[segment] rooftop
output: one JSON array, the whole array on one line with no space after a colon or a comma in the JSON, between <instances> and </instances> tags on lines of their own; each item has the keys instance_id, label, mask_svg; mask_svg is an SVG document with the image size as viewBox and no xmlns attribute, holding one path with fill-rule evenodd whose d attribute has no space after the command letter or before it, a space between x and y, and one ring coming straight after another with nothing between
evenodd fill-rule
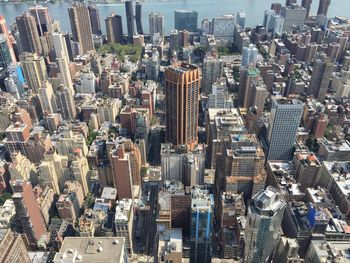
<instances>
[{"instance_id":1,"label":"rooftop","mask_svg":"<svg viewBox=\"0 0 350 263\"><path fill-rule=\"evenodd\" d=\"M169 254L172 252L182 253L182 229L165 229L164 231L160 231L159 236L158 250L160 255L164 255Z\"/></svg>"},{"instance_id":2,"label":"rooftop","mask_svg":"<svg viewBox=\"0 0 350 263\"><path fill-rule=\"evenodd\" d=\"M253 204L250 206L258 213L265 214L270 216L274 214L279 210L284 208L286 204L286 203L283 196L282 195L278 190L271 186L269 186L264 190L263 190L256 194L253 198Z\"/></svg>"},{"instance_id":3,"label":"rooftop","mask_svg":"<svg viewBox=\"0 0 350 263\"><path fill-rule=\"evenodd\" d=\"M63 242L60 250L55 256L53 262L56 263L73 262L85 263L96 262L100 262L119 263L125 255L125 239L118 237L66 237Z\"/></svg>"}]
</instances>

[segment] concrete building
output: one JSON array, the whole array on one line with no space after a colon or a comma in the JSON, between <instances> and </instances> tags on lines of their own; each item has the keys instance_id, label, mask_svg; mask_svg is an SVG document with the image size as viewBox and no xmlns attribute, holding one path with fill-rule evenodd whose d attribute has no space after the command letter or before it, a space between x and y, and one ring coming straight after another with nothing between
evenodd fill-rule
<instances>
[{"instance_id":1,"label":"concrete building","mask_svg":"<svg viewBox=\"0 0 350 263\"><path fill-rule=\"evenodd\" d=\"M274 256L273 261L274 262L287 263L291 262L296 263L303 263L304 259L300 258L298 254L299 245L296 239L287 238L282 236L277 245Z\"/></svg>"},{"instance_id":2,"label":"concrete building","mask_svg":"<svg viewBox=\"0 0 350 263\"><path fill-rule=\"evenodd\" d=\"M212 233L213 231L212 226L214 203L213 195L208 193L209 191L199 187L195 187L191 192L192 201L191 208L191 218L190 253L190 262L197 263L201 262L206 263L211 262L211 245Z\"/></svg>"},{"instance_id":3,"label":"concrete building","mask_svg":"<svg viewBox=\"0 0 350 263\"><path fill-rule=\"evenodd\" d=\"M78 42L80 46L82 53L86 53L90 51L94 50L94 45L93 41L91 24L89 12L88 8L84 4L78 3L73 3L68 9L68 11L71 27L73 37L73 41Z\"/></svg>"},{"instance_id":4,"label":"concrete building","mask_svg":"<svg viewBox=\"0 0 350 263\"><path fill-rule=\"evenodd\" d=\"M248 200L258 192L263 189L265 185L266 175L264 168L264 164L265 156L259 142L254 135L244 134L232 134L223 147L223 154L217 162L216 179L216 184L217 192L220 193L230 191L239 194L243 193L244 199Z\"/></svg>"},{"instance_id":5,"label":"concrete building","mask_svg":"<svg viewBox=\"0 0 350 263\"><path fill-rule=\"evenodd\" d=\"M140 1L136 1L135 10L135 18L137 34L143 35L144 34L142 24L142 3Z\"/></svg>"},{"instance_id":6,"label":"concrete building","mask_svg":"<svg viewBox=\"0 0 350 263\"><path fill-rule=\"evenodd\" d=\"M0 231L0 249L1 253L0 258L0 262L7 263L16 262L31 263L32 261L30 257L23 238L22 235L18 234L14 234L9 228L1 228Z\"/></svg>"},{"instance_id":7,"label":"concrete building","mask_svg":"<svg viewBox=\"0 0 350 263\"><path fill-rule=\"evenodd\" d=\"M33 53L22 53L20 56L21 65L23 72L25 78L29 89L36 93L39 89L41 86L42 82L48 80L47 71L44 58L37 55Z\"/></svg>"},{"instance_id":8,"label":"concrete building","mask_svg":"<svg viewBox=\"0 0 350 263\"><path fill-rule=\"evenodd\" d=\"M174 25L175 29L178 30L186 30L190 32L196 32L198 29L198 12L197 12L193 10L175 10L174 13L175 20Z\"/></svg>"},{"instance_id":9,"label":"concrete building","mask_svg":"<svg viewBox=\"0 0 350 263\"><path fill-rule=\"evenodd\" d=\"M128 39L128 43L133 43L133 37L135 34L134 20L134 16L133 1L127 0L129 1L125 1L125 8L127 25L127 29L128 35L127 33Z\"/></svg>"},{"instance_id":10,"label":"concrete building","mask_svg":"<svg viewBox=\"0 0 350 263\"><path fill-rule=\"evenodd\" d=\"M208 158L211 169L215 169L216 165L216 161L218 157L222 155L224 142L225 140L229 139L231 134L243 134L247 132L245 127L244 122L237 109L231 109L219 108L213 109L209 108L206 118L206 128L208 151Z\"/></svg>"},{"instance_id":11,"label":"concrete building","mask_svg":"<svg viewBox=\"0 0 350 263\"><path fill-rule=\"evenodd\" d=\"M25 235L31 248L36 249L39 241L46 232L45 223L34 195L33 190L31 183L22 180L18 180L12 183L12 189L14 193L12 196L16 211L16 217L18 224L18 226Z\"/></svg>"},{"instance_id":12,"label":"concrete building","mask_svg":"<svg viewBox=\"0 0 350 263\"><path fill-rule=\"evenodd\" d=\"M312 3L313 0L302 0L301 5L301 6L307 10L306 14L306 18L308 18L309 17Z\"/></svg>"},{"instance_id":13,"label":"concrete building","mask_svg":"<svg viewBox=\"0 0 350 263\"><path fill-rule=\"evenodd\" d=\"M67 87L59 86L61 87L58 87L55 94L56 96L56 102L59 113L61 113L63 119L66 120L74 120L77 114L75 102L73 96L74 95L71 89Z\"/></svg>"},{"instance_id":14,"label":"concrete building","mask_svg":"<svg viewBox=\"0 0 350 263\"><path fill-rule=\"evenodd\" d=\"M182 239L182 230L180 229L165 229L158 232L159 234L157 250L157 255L156 253L157 258L154 262L160 263L164 262L182 263L182 252L183 248Z\"/></svg>"},{"instance_id":15,"label":"concrete building","mask_svg":"<svg viewBox=\"0 0 350 263\"><path fill-rule=\"evenodd\" d=\"M319 0L319 4L318 8L317 15L322 15L327 16L329 5L330 7L331 0Z\"/></svg>"},{"instance_id":16,"label":"concrete building","mask_svg":"<svg viewBox=\"0 0 350 263\"><path fill-rule=\"evenodd\" d=\"M204 59L202 69L202 79L201 92L203 92L207 94L212 92L212 86L218 79L222 77L223 73L223 63L222 59L219 59L211 57L208 57Z\"/></svg>"},{"instance_id":17,"label":"concrete building","mask_svg":"<svg viewBox=\"0 0 350 263\"><path fill-rule=\"evenodd\" d=\"M241 9L238 13L237 11L236 20L236 24L240 26L243 30L245 29L246 21L246 15Z\"/></svg>"},{"instance_id":18,"label":"concrete building","mask_svg":"<svg viewBox=\"0 0 350 263\"><path fill-rule=\"evenodd\" d=\"M16 213L14 204L12 199L7 199L1 207L0 205L0 229L4 228L9 227L10 221L12 218Z\"/></svg>"},{"instance_id":19,"label":"concrete building","mask_svg":"<svg viewBox=\"0 0 350 263\"><path fill-rule=\"evenodd\" d=\"M176 145L185 145L189 148L194 148L194 147L198 140L197 132L198 126L198 100L200 89L200 79L198 67L183 63L181 64L176 64L167 68L165 72L165 85L166 107L166 140Z\"/></svg>"},{"instance_id":20,"label":"concrete building","mask_svg":"<svg viewBox=\"0 0 350 263\"><path fill-rule=\"evenodd\" d=\"M309 249L305 258L305 262L321 263L324 262L350 262L350 257L348 245L348 242L344 241L333 241L317 240L313 240L310 245Z\"/></svg>"},{"instance_id":21,"label":"concrete building","mask_svg":"<svg viewBox=\"0 0 350 263\"><path fill-rule=\"evenodd\" d=\"M7 45L10 53L11 59L13 63L16 63L16 58L12 42L10 38L9 29L8 31L8 26L4 17L2 15L0 18L0 33L3 34L6 39Z\"/></svg>"},{"instance_id":22,"label":"concrete building","mask_svg":"<svg viewBox=\"0 0 350 263\"><path fill-rule=\"evenodd\" d=\"M53 90L52 85L49 81L45 80L46 81L43 81L39 89L38 88L39 98L41 103L42 109L45 114L51 114L57 112L57 106L56 101Z\"/></svg>"},{"instance_id":23,"label":"concrete building","mask_svg":"<svg viewBox=\"0 0 350 263\"><path fill-rule=\"evenodd\" d=\"M119 15L113 13L110 16L106 17L105 22L108 43L122 43L123 41L123 34L122 17Z\"/></svg>"},{"instance_id":24,"label":"concrete building","mask_svg":"<svg viewBox=\"0 0 350 263\"><path fill-rule=\"evenodd\" d=\"M89 165L86 158L82 153L80 149L75 149L73 152L72 160L70 166L72 177L81 184L83 191L85 197L90 191L90 186L89 169L90 171Z\"/></svg>"},{"instance_id":25,"label":"concrete building","mask_svg":"<svg viewBox=\"0 0 350 263\"><path fill-rule=\"evenodd\" d=\"M38 32L40 36L43 36L46 31L47 33L50 29L52 22L53 22L48 7L36 5L37 6L31 7L30 7L28 11L30 15L34 17L36 22Z\"/></svg>"},{"instance_id":26,"label":"concrete building","mask_svg":"<svg viewBox=\"0 0 350 263\"><path fill-rule=\"evenodd\" d=\"M134 253L133 242L133 235L134 231L133 229L134 217L134 213L133 200L131 199L121 199L116 203L116 207L114 220L116 235L118 237L124 237L125 239L125 244L128 254L132 255Z\"/></svg>"},{"instance_id":27,"label":"concrete building","mask_svg":"<svg viewBox=\"0 0 350 263\"><path fill-rule=\"evenodd\" d=\"M272 256L273 252L276 248L279 237L280 228L284 211L285 209L286 203L283 197L275 188L268 186L266 189L261 191L253 197L253 202L248 207L247 222L245 230L245 238L246 242L245 247L245 262L263 262L269 260Z\"/></svg>"},{"instance_id":28,"label":"concrete building","mask_svg":"<svg viewBox=\"0 0 350 263\"><path fill-rule=\"evenodd\" d=\"M63 242L60 250L55 256L53 260L54 263L64 263L68 260L73 263L84 263L100 261L107 261L111 263L127 263L128 259L125 246L125 238L109 237L66 237Z\"/></svg>"},{"instance_id":29,"label":"concrete building","mask_svg":"<svg viewBox=\"0 0 350 263\"><path fill-rule=\"evenodd\" d=\"M323 102L324 102L329 86L331 77L334 70L334 65L326 55L327 54L321 53L314 61L313 69L311 77L309 86L307 92L308 95L313 95L318 101Z\"/></svg>"},{"instance_id":30,"label":"concrete building","mask_svg":"<svg viewBox=\"0 0 350 263\"><path fill-rule=\"evenodd\" d=\"M154 13L152 12L149 16L149 32L151 36L152 36L158 33L162 37L164 37L164 15L161 13Z\"/></svg>"},{"instance_id":31,"label":"concrete building","mask_svg":"<svg viewBox=\"0 0 350 263\"><path fill-rule=\"evenodd\" d=\"M227 110L234 107L233 99L232 98L228 91L228 89L225 83L221 82L217 82L212 85L212 91L210 95L209 93L208 104L208 108L210 108L219 109L217 108L227 109Z\"/></svg>"},{"instance_id":32,"label":"concrete building","mask_svg":"<svg viewBox=\"0 0 350 263\"><path fill-rule=\"evenodd\" d=\"M283 30L283 32L289 32L291 31L293 27L298 27L304 25L306 17L307 11L306 9L296 4L292 4L289 6L283 6L281 9L281 15L284 19Z\"/></svg>"},{"instance_id":33,"label":"concrete building","mask_svg":"<svg viewBox=\"0 0 350 263\"><path fill-rule=\"evenodd\" d=\"M75 149L80 149L83 156L86 156L88 152L88 148L86 144L86 141L83 135L79 133L73 132L68 128L59 133L59 134L57 138L53 138L55 141L55 147L57 151L58 154L64 156L68 156L73 154Z\"/></svg>"},{"instance_id":34,"label":"concrete building","mask_svg":"<svg viewBox=\"0 0 350 263\"><path fill-rule=\"evenodd\" d=\"M269 119L269 123L267 139L268 141L269 147L267 155L267 160L289 160L292 158L292 154L295 142L297 130L302 116L304 106L302 102L298 100L292 99L284 99L286 98L276 99L276 98L272 100L272 106L271 113Z\"/></svg>"},{"instance_id":35,"label":"concrete building","mask_svg":"<svg viewBox=\"0 0 350 263\"><path fill-rule=\"evenodd\" d=\"M21 52L28 52L41 56L43 51L39 36L36 24L36 19L28 13L24 13L23 15L16 17L16 23L20 38L20 48Z\"/></svg>"},{"instance_id":36,"label":"concrete building","mask_svg":"<svg viewBox=\"0 0 350 263\"><path fill-rule=\"evenodd\" d=\"M247 108L249 104L252 93L252 84L257 83L259 79L260 75L260 71L257 68L253 67L249 67L247 68L242 68L240 75L239 87L238 96L238 104L242 107Z\"/></svg>"},{"instance_id":37,"label":"concrete building","mask_svg":"<svg viewBox=\"0 0 350 263\"><path fill-rule=\"evenodd\" d=\"M301 188L304 192L306 188L313 188L315 185L318 174L321 167L321 165L317 158L315 154L310 152L297 152L294 154L293 163L295 168L295 172L294 175L297 181L301 186Z\"/></svg>"},{"instance_id":38,"label":"concrete building","mask_svg":"<svg viewBox=\"0 0 350 263\"><path fill-rule=\"evenodd\" d=\"M233 13L228 15L225 15L218 17L213 18L211 25L211 32L214 36L219 46L222 46L229 47L232 45L233 41L234 31L235 21Z\"/></svg>"},{"instance_id":39,"label":"concrete building","mask_svg":"<svg viewBox=\"0 0 350 263\"><path fill-rule=\"evenodd\" d=\"M318 157L320 161L339 161L341 162L346 161L350 161L350 142L345 140L337 141L337 142L326 140L328 139L324 138L319 140L319 145Z\"/></svg>"}]
</instances>

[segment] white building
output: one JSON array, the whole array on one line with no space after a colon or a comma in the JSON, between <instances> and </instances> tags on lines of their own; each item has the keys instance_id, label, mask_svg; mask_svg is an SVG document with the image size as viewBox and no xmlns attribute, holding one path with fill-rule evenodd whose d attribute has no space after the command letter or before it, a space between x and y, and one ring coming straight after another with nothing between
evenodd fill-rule
<instances>
[{"instance_id":1,"label":"white building","mask_svg":"<svg viewBox=\"0 0 350 263\"><path fill-rule=\"evenodd\" d=\"M92 94L96 93L96 80L93 72L91 71L84 71L80 73L80 82L77 86L77 89L78 93L85 93Z\"/></svg>"},{"instance_id":2,"label":"white building","mask_svg":"<svg viewBox=\"0 0 350 263\"><path fill-rule=\"evenodd\" d=\"M123 200L119 200L116 204L115 220L116 236L119 237L124 237L125 239L125 243L128 254L133 254L133 216L134 218L133 211L133 206L132 199L121 199Z\"/></svg>"},{"instance_id":3,"label":"white building","mask_svg":"<svg viewBox=\"0 0 350 263\"><path fill-rule=\"evenodd\" d=\"M250 66L248 65L253 64L255 65L258 59L258 50L255 46L254 44L250 44L249 47L245 47L243 48L242 61L242 66L245 67Z\"/></svg>"},{"instance_id":4,"label":"white building","mask_svg":"<svg viewBox=\"0 0 350 263\"><path fill-rule=\"evenodd\" d=\"M230 46L233 42L234 30L235 22L234 15L232 14L227 14L229 15L224 15L220 17L213 18L212 23L212 32L219 46ZM221 42L221 44L218 43Z\"/></svg>"}]
</instances>

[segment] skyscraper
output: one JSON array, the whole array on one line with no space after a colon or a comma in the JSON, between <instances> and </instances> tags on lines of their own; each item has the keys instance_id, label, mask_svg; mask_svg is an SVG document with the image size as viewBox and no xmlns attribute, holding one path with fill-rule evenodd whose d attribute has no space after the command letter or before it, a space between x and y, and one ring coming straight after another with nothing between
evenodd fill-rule
<instances>
[{"instance_id":1,"label":"skyscraper","mask_svg":"<svg viewBox=\"0 0 350 263\"><path fill-rule=\"evenodd\" d=\"M236 16L236 24L240 26L243 30L245 29L246 19L246 15L243 11L239 11Z\"/></svg>"},{"instance_id":2,"label":"skyscraper","mask_svg":"<svg viewBox=\"0 0 350 263\"><path fill-rule=\"evenodd\" d=\"M192 189L191 196L192 200L191 207L191 214L190 237L190 263L211 263L211 251L212 227L213 223L212 222L214 206L214 199L212 194L209 194L209 191L201 188L197 187Z\"/></svg>"},{"instance_id":3,"label":"skyscraper","mask_svg":"<svg viewBox=\"0 0 350 263\"><path fill-rule=\"evenodd\" d=\"M73 36L73 41L79 42L81 50L84 53L94 50L94 45L93 41L91 24L90 19L89 11L84 4L79 3L75 2L72 6L68 8L68 12Z\"/></svg>"},{"instance_id":4,"label":"skyscraper","mask_svg":"<svg viewBox=\"0 0 350 263\"><path fill-rule=\"evenodd\" d=\"M100 23L99 12L98 8L95 6L89 5L88 8L90 20L92 32L92 34L99 36L102 34L101 29Z\"/></svg>"},{"instance_id":5,"label":"skyscraper","mask_svg":"<svg viewBox=\"0 0 350 263\"><path fill-rule=\"evenodd\" d=\"M73 96L72 90L67 87L62 86L58 87L55 94L56 96L56 101L57 107L62 116L63 120L75 120L76 114L76 108Z\"/></svg>"},{"instance_id":6,"label":"skyscraper","mask_svg":"<svg viewBox=\"0 0 350 263\"><path fill-rule=\"evenodd\" d=\"M18 221L18 225L25 235L30 245L33 249L37 249L37 244L41 237L46 233L46 229L44 221L37 202L34 195L32 186L30 182L25 182L20 180L16 180L12 185L12 189L14 193L12 197L15 206L16 212L16 217Z\"/></svg>"},{"instance_id":7,"label":"skyscraper","mask_svg":"<svg viewBox=\"0 0 350 263\"><path fill-rule=\"evenodd\" d=\"M291 160L296 137L296 135L303 112L304 104L300 101L295 99L277 98L273 98L272 101L272 106L271 113L269 118L268 135L268 141L269 147L267 156L267 160Z\"/></svg>"},{"instance_id":8,"label":"skyscraper","mask_svg":"<svg viewBox=\"0 0 350 263\"><path fill-rule=\"evenodd\" d=\"M21 54L20 59L23 72L25 78L29 89L36 93L40 87L43 81L47 80L48 78L46 69L46 65L43 57L37 55L37 54L30 53L24 52L26 53Z\"/></svg>"},{"instance_id":9,"label":"skyscraper","mask_svg":"<svg viewBox=\"0 0 350 263\"><path fill-rule=\"evenodd\" d=\"M43 36L45 32L48 32L49 26L51 23L51 18L48 7L39 6L29 7L29 14L35 18L36 23L38 32L41 35L39 36Z\"/></svg>"},{"instance_id":10,"label":"skyscraper","mask_svg":"<svg viewBox=\"0 0 350 263\"><path fill-rule=\"evenodd\" d=\"M36 53L37 55L41 55L42 53L42 47L40 41L35 18L27 13L24 13L23 15L16 17L16 22L20 38L20 48L21 52L27 52Z\"/></svg>"},{"instance_id":11,"label":"skyscraper","mask_svg":"<svg viewBox=\"0 0 350 263\"><path fill-rule=\"evenodd\" d=\"M212 89L212 84L214 84L223 74L223 63L222 59L218 59L210 57L205 59L204 59L203 63L202 76L202 82L203 80L202 87L202 92L209 93L211 93Z\"/></svg>"},{"instance_id":12,"label":"skyscraper","mask_svg":"<svg viewBox=\"0 0 350 263\"><path fill-rule=\"evenodd\" d=\"M248 206L247 221L245 232L245 258L244 262L249 263L269 262L273 252L276 247L279 240L279 234L283 216L286 205L286 201L284 199L282 194L276 189L269 185L266 189L261 191L253 197L253 202Z\"/></svg>"},{"instance_id":13,"label":"skyscraper","mask_svg":"<svg viewBox=\"0 0 350 263\"><path fill-rule=\"evenodd\" d=\"M309 17L311 7L312 3L312 0L302 0L301 5L303 7L307 10L306 17Z\"/></svg>"},{"instance_id":14,"label":"skyscraper","mask_svg":"<svg viewBox=\"0 0 350 263\"><path fill-rule=\"evenodd\" d=\"M327 16L329 5L330 7L331 0L319 0L319 4L318 8L317 15L322 15Z\"/></svg>"},{"instance_id":15,"label":"skyscraper","mask_svg":"<svg viewBox=\"0 0 350 263\"><path fill-rule=\"evenodd\" d=\"M296 4L297 2L297 0L286 0L286 1L285 5L288 6L290 6L292 4Z\"/></svg>"},{"instance_id":16,"label":"skyscraper","mask_svg":"<svg viewBox=\"0 0 350 263\"><path fill-rule=\"evenodd\" d=\"M200 88L200 79L198 67L188 64L183 63L179 64L176 64L167 68L165 72L165 84L166 106L166 140L176 145L186 145L191 148L197 143L198 113L198 100Z\"/></svg>"},{"instance_id":17,"label":"skyscraper","mask_svg":"<svg viewBox=\"0 0 350 263\"><path fill-rule=\"evenodd\" d=\"M281 3L273 3L272 2L271 7L270 9L275 11L277 13L275 14L280 14L281 9L282 7Z\"/></svg>"},{"instance_id":18,"label":"skyscraper","mask_svg":"<svg viewBox=\"0 0 350 263\"><path fill-rule=\"evenodd\" d=\"M303 26L305 22L307 10L305 8L298 6L300 5L292 4L294 5L287 6L283 6L281 10L281 15L284 19L284 23L283 30L284 32L288 32L292 30L293 27L296 27Z\"/></svg>"},{"instance_id":19,"label":"skyscraper","mask_svg":"<svg viewBox=\"0 0 350 263\"><path fill-rule=\"evenodd\" d=\"M71 75L69 68L69 55L67 47L66 40L63 34L54 32L52 35L53 42L56 55L56 60L57 60L60 72L59 75L60 81L64 86L69 88L73 90L73 85Z\"/></svg>"},{"instance_id":20,"label":"skyscraper","mask_svg":"<svg viewBox=\"0 0 350 263\"><path fill-rule=\"evenodd\" d=\"M249 47L245 47L243 48L242 61L242 66L245 67L246 67L251 64L255 65L257 61L258 57L258 50L255 46L254 44L250 44Z\"/></svg>"},{"instance_id":21,"label":"skyscraper","mask_svg":"<svg viewBox=\"0 0 350 263\"><path fill-rule=\"evenodd\" d=\"M10 53L12 62L15 63L16 61L16 57L13 48L12 42L10 38L10 36L6 22L5 18L2 16L0 16L0 33L3 34L6 39L7 43Z\"/></svg>"},{"instance_id":22,"label":"skyscraper","mask_svg":"<svg viewBox=\"0 0 350 263\"><path fill-rule=\"evenodd\" d=\"M240 74L240 78L238 96L238 104L242 107L248 107L251 95L252 95L252 84L257 83L259 79L260 75L260 71L255 67L251 67L247 68L242 68Z\"/></svg>"},{"instance_id":23,"label":"skyscraper","mask_svg":"<svg viewBox=\"0 0 350 263\"><path fill-rule=\"evenodd\" d=\"M190 32L196 32L198 28L198 12L197 12L193 10L175 10L174 17L175 15L175 29L180 30L186 30Z\"/></svg>"},{"instance_id":24,"label":"skyscraper","mask_svg":"<svg viewBox=\"0 0 350 263\"><path fill-rule=\"evenodd\" d=\"M122 43L123 39L123 35L122 18L121 16L113 13L112 15L107 17L105 20L105 21L107 36L108 43Z\"/></svg>"},{"instance_id":25,"label":"skyscraper","mask_svg":"<svg viewBox=\"0 0 350 263\"><path fill-rule=\"evenodd\" d=\"M326 54L322 53L317 56L314 61L313 70L311 77L309 86L307 92L308 95L312 95L316 98L322 103L325 99L326 93L327 93L331 77L334 70L334 65L327 56Z\"/></svg>"},{"instance_id":26,"label":"skyscraper","mask_svg":"<svg viewBox=\"0 0 350 263\"><path fill-rule=\"evenodd\" d=\"M152 36L156 33L159 33L163 38L164 34L164 15L161 13L154 13L152 12L149 16L149 31L151 36Z\"/></svg>"},{"instance_id":27,"label":"skyscraper","mask_svg":"<svg viewBox=\"0 0 350 263\"><path fill-rule=\"evenodd\" d=\"M133 3L131 0L127 0L126 2L125 0L125 8L127 24L128 38L128 43L133 43L133 37L135 33L134 22L134 18Z\"/></svg>"},{"instance_id":28,"label":"skyscraper","mask_svg":"<svg viewBox=\"0 0 350 263\"><path fill-rule=\"evenodd\" d=\"M136 23L137 33L142 35L143 34L142 21L142 6L140 2L136 2L136 10L135 10L136 12L135 17Z\"/></svg>"}]
</instances>

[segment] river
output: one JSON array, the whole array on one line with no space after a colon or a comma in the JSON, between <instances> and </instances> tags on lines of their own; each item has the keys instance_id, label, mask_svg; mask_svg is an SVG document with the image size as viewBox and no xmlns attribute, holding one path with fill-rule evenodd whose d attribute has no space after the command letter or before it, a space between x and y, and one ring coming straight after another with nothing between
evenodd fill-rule
<instances>
[{"instance_id":1,"label":"river","mask_svg":"<svg viewBox=\"0 0 350 263\"><path fill-rule=\"evenodd\" d=\"M179 9L192 9L197 11L199 15L198 24L199 28L202 18L211 18L225 14L236 13L240 10L244 11L247 15L246 22L247 26L254 26L262 23L264 10L270 8L271 3L276 2L284 3L284 0L145 0L143 7L142 18L144 31L148 34L148 16L150 12L163 12L165 19L165 30L167 34L174 26L174 10ZM67 9L70 3L64 2L62 3L48 4L51 15L54 19L59 20L63 31L71 31L69 21ZM16 4L8 3L0 3L0 15L5 16L7 23L10 24L14 23L15 17L26 11L31 4L21 3ZM99 10L102 30L105 34L105 26L104 19L113 12L122 15L123 21L124 33L126 33L125 9L123 4L96 4ZM331 17L338 15L348 17L350 8L350 0L332 0L328 13ZM314 0L312 6L311 15L316 12L318 4L318 0Z\"/></svg>"}]
</instances>

